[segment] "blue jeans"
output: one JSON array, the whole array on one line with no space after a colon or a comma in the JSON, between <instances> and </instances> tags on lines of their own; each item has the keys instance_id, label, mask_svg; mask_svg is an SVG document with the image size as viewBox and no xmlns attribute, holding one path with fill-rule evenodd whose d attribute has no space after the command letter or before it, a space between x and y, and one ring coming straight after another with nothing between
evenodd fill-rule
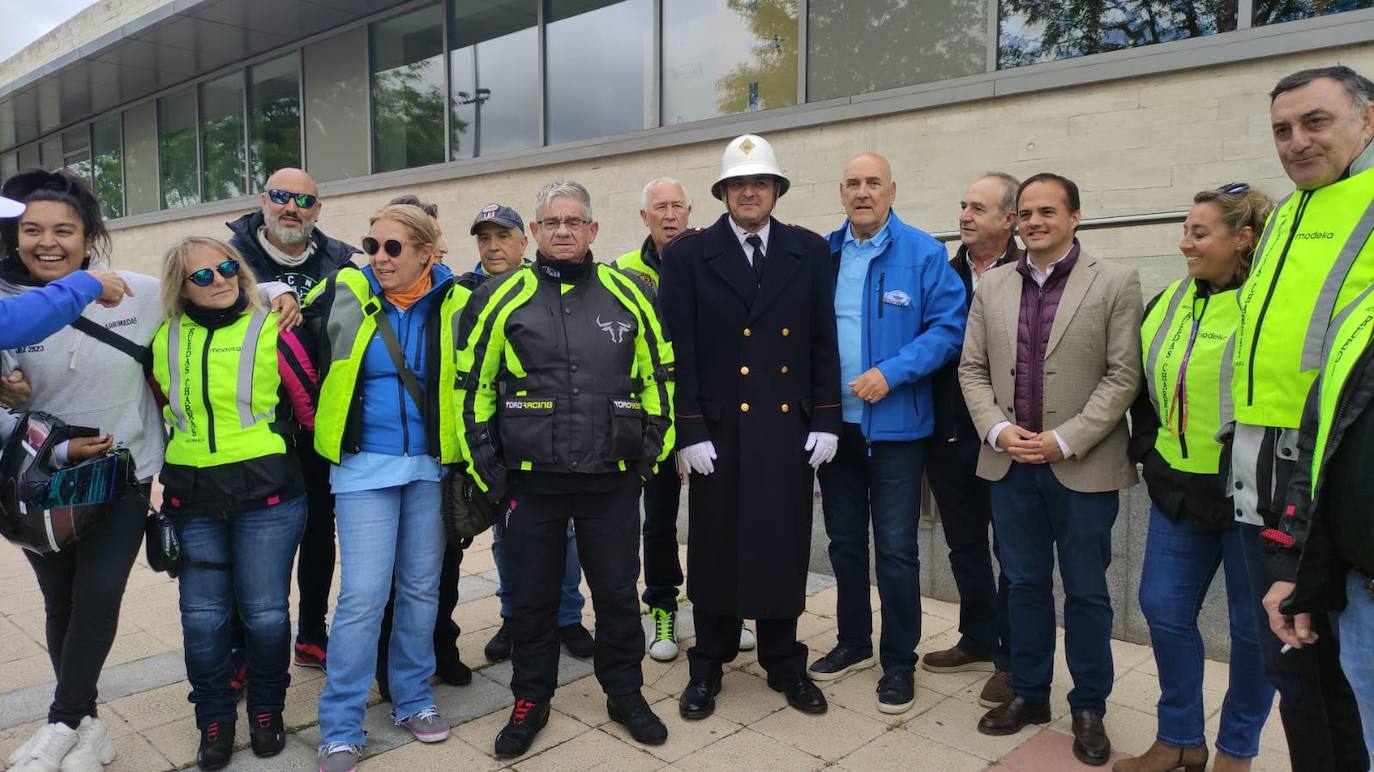
<instances>
[{"instance_id":1,"label":"blue jeans","mask_svg":"<svg viewBox=\"0 0 1374 772\"><path fill-rule=\"evenodd\" d=\"M923 452L922 441L866 443L858 423L843 423L837 457L818 471L831 562L837 584L838 645L872 652L872 617L869 586L869 528L871 520L881 612L880 658L883 669L911 670L916 662L915 649L920 639L921 607L918 542Z\"/></svg>"},{"instance_id":2,"label":"blue jeans","mask_svg":"<svg viewBox=\"0 0 1374 772\"><path fill-rule=\"evenodd\" d=\"M992 483L992 506L994 525L999 536L1001 567L1009 582L1009 619L1011 631L1011 669L1015 693L1028 702L1047 703L1050 695L1056 639L1053 576L1056 552L1065 596L1064 621L1067 664L1075 685L1067 696L1072 711L1105 715L1106 701L1115 680L1110 645L1113 615L1105 573L1111 561L1111 531L1118 511L1118 492L1083 493L1064 487L1048 464L1013 463L1004 479Z\"/></svg>"},{"instance_id":3,"label":"blue jeans","mask_svg":"<svg viewBox=\"0 0 1374 772\"><path fill-rule=\"evenodd\" d=\"M435 704L429 680L435 670L432 636L436 615L439 577L446 539L440 515L440 483L417 480L403 486L336 494L336 515L341 567L341 588L331 631L327 682L318 707L323 746L336 742L364 746L366 739L362 727L369 690L374 678L380 625L394 582L395 600L388 674L394 717L407 717Z\"/></svg>"},{"instance_id":4,"label":"blue jeans","mask_svg":"<svg viewBox=\"0 0 1374 772\"><path fill-rule=\"evenodd\" d=\"M585 599L580 590L581 567L574 528L569 525L557 620L560 627L581 623ZM512 618L512 605L507 581L508 561L504 543L504 526L499 522L493 526L492 555L500 581L496 594L500 604L500 616L504 621Z\"/></svg>"},{"instance_id":5,"label":"blue jeans","mask_svg":"<svg viewBox=\"0 0 1374 772\"><path fill-rule=\"evenodd\" d=\"M1370 579L1352 571L1346 577L1347 606L1343 611L1334 614L1341 643L1341 665L1358 702L1366 748L1374 754L1374 599L1367 588Z\"/></svg>"},{"instance_id":6,"label":"blue jeans","mask_svg":"<svg viewBox=\"0 0 1374 772\"><path fill-rule=\"evenodd\" d=\"M1260 734L1271 709L1275 689L1265 679L1254 606L1240 533L1235 527L1219 532L1195 532L1183 518L1176 524L1152 506L1139 595L1140 606L1148 624L1162 692L1157 707L1159 740L1171 745L1190 748L1205 745L1203 694L1204 644L1196 623L1206 594L1219 566L1224 565L1231 640L1228 687L1222 709L1217 749L1234 758L1252 758L1258 754Z\"/></svg>"},{"instance_id":7,"label":"blue jeans","mask_svg":"<svg viewBox=\"0 0 1374 772\"><path fill-rule=\"evenodd\" d=\"M269 507L234 513L197 514L181 519L179 527L183 553L187 563L179 579L180 603L186 668L199 729L217 721L234 723L237 698L229 684L232 677L230 620L235 608L243 627L248 678L246 701L249 714L282 712L288 683L291 639L289 599L292 562L306 522L306 498L297 497Z\"/></svg>"}]
</instances>

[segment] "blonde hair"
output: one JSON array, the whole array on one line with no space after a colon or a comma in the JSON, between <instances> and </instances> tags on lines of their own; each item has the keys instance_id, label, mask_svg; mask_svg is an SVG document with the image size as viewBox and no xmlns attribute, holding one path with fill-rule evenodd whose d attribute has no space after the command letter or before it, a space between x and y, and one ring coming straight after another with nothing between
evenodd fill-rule
<instances>
[{"instance_id":1,"label":"blonde hair","mask_svg":"<svg viewBox=\"0 0 1374 772\"><path fill-rule=\"evenodd\" d=\"M161 282L161 297L164 316L170 319L183 311L186 303L182 291L189 275L185 262L196 249L205 248L216 252L226 260L239 264L237 276L241 293L246 297L250 308L255 309L263 308L257 290L257 282L252 271L235 248L225 242L215 238L203 236L191 236L183 239L172 246L164 255Z\"/></svg>"},{"instance_id":2,"label":"blonde hair","mask_svg":"<svg viewBox=\"0 0 1374 772\"><path fill-rule=\"evenodd\" d=\"M407 228L412 238L419 244L435 247L439 239L439 229L436 220L420 207L412 204L389 204L375 213L369 220L370 226L381 220L389 220L400 224Z\"/></svg>"},{"instance_id":3,"label":"blonde hair","mask_svg":"<svg viewBox=\"0 0 1374 772\"><path fill-rule=\"evenodd\" d=\"M1193 204L1212 203L1217 207L1222 221L1232 234L1238 234L1242 228L1249 226L1252 231L1251 241L1241 255L1236 274L1237 279L1243 280L1247 277L1252 257L1274 203L1267 195L1247 185L1236 191L1244 183L1237 183L1220 188L1201 191L1194 196Z\"/></svg>"}]
</instances>

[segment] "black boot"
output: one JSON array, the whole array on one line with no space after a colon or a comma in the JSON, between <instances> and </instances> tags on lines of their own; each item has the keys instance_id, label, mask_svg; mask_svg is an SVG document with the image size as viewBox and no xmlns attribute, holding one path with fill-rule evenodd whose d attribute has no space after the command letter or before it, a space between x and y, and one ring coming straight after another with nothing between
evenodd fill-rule
<instances>
[{"instance_id":1,"label":"black boot","mask_svg":"<svg viewBox=\"0 0 1374 772\"><path fill-rule=\"evenodd\" d=\"M449 685L462 686L472 684L472 670L462 662L456 647L436 653L436 673L441 681Z\"/></svg>"},{"instance_id":2,"label":"black boot","mask_svg":"<svg viewBox=\"0 0 1374 772\"><path fill-rule=\"evenodd\" d=\"M285 736L282 714L278 712L270 713L263 712L250 718L250 740L253 753L259 757L272 757L284 750Z\"/></svg>"},{"instance_id":3,"label":"black boot","mask_svg":"<svg viewBox=\"0 0 1374 772\"><path fill-rule=\"evenodd\" d=\"M718 677L713 679L690 679L680 696L679 711L682 718L689 720L700 720L711 716L716 708L715 697L721 690L721 679Z\"/></svg>"},{"instance_id":4,"label":"black boot","mask_svg":"<svg viewBox=\"0 0 1374 772\"><path fill-rule=\"evenodd\" d=\"M550 711L550 702L536 703L528 700L517 698L507 725L498 734L494 744L495 755L499 758L515 758L526 753L537 735L548 722Z\"/></svg>"},{"instance_id":5,"label":"black boot","mask_svg":"<svg viewBox=\"0 0 1374 772\"><path fill-rule=\"evenodd\" d=\"M209 724L201 730L201 737L197 755L197 766L204 770L213 770L225 767L231 759L235 737L235 724L231 721L222 722L216 721Z\"/></svg>"},{"instance_id":6,"label":"black boot","mask_svg":"<svg viewBox=\"0 0 1374 772\"><path fill-rule=\"evenodd\" d=\"M626 694L608 696L607 703L608 715L612 720L625 726L636 741L648 745L660 745L666 741L668 734L666 726L654 713L640 692L636 691Z\"/></svg>"},{"instance_id":7,"label":"black boot","mask_svg":"<svg viewBox=\"0 0 1374 772\"><path fill-rule=\"evenodd\" d=\"M500 627L484 648L484 654L489 662L499 662L511 658L512 644L509 632L509 620L503 618Z\"/></svg>"}]
</instances>

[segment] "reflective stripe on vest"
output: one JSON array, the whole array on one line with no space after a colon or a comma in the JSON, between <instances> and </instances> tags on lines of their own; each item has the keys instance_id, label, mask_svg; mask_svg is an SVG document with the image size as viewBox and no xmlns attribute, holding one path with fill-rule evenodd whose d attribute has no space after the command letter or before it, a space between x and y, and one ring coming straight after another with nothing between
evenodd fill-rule
<instances>
[{"instance_id":1,"label":"reflective stripe on vest","mask_svg":"<svg viewBox=\"0 0 1374 772\"><path fill-rule=\"evenodd\" d=\"M1154 305L1142 324L1141 334L1147 392L1160 420L1154 448L1172 468L1186 473L1217 474L1222 446L1215 439L1220 427L1232 419L1233 407L1231 389L1234 334L1239 313L1233 289L1198 298L1196 281L1188 278L1173 283ZM1179 370L1184 364L1184 405L1175 404Z\"/></svg>"},{"instance_id":2,"label":"reflective stripe on vest","mask_svg":"<svg viewBox=\"0 0 1374 772\"><path fill-rule=\"evenodd\" d=\"M278 368L276 327L267 311L243 315L231 325L211 330L181 314L164 323L154 338L154 377L169 399L163 414L173 428L166 451L167 463L200 468L240 462L286 452L285 440L270 428L279 399L280 377Z\"/></svg>"},{"instance_id":3,"label":"reflective stripe on vest","mask_svg":"<svg viewBox=\"0 0 1374 772\"><path fill-rule=\"evenodd\" d=\"M659 273L643 259L642 249L636 249L622 255L615 260L613 265L619 270L643 275L648 278L652 286L657 289L659 282Z\"/></svg>"},{"instance_id":4,"label":"reflective stripe on vest","mask_svg":"<svg viewBox=\"0 0 1374 772\"><path fill-rule=\"evenodd\" d=\"M1237 421L1252 425L1298 428L1305 400L1321 366L1323 341L1334 317L1374 280L1374 170L1369 170L1311 192L1300 191L1284 200L1269 218L1251 273L1240 293L1240 319L1237 327L1233 389Z\"/></svg>"},{"instance_id":5,"label":"reflective stripe on vest","mask_svg":"<svg viewBox=\"0 0 1374 772\"><path fill-rule=\"evenodd\" d=\"M1337 417L1335 413L1347 379L1360 356L1369 344L1374 328L1374 285L1365 289L1363 293L1332 325L1332 333L1324 341L1325 358L1319 383L1318 425L1314 447L1311 478L1311 495L1315 498L1320 482L1320 473L1326 462L1327 442Z\"/></svg>"}]
</instances>

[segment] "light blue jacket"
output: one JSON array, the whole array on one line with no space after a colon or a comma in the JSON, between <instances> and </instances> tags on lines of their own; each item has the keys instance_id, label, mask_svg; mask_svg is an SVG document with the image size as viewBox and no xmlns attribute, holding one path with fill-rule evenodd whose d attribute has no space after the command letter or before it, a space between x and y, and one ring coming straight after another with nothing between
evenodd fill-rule
<instances>
[{"instance_id":1,"label":"light blue jacket","mask_svg":"<svg viewBox=\"0 0 1374 772\"><path fill-rule=\"evenodd\" d=\"M892 211L887 225L891 237L885 250L870 262L865 282L862 324L863 370L877 367L887 381L890 392L876 404L865 403L861 427L868 441L912 441L930 436L933 431L933 402L930 376L961 353L966 313L965 292L961 280L949 265L946 247L926 233L905 223ZM849 226L847 220L828 237L836 272Z\"/></svg>"}]
</instances>

